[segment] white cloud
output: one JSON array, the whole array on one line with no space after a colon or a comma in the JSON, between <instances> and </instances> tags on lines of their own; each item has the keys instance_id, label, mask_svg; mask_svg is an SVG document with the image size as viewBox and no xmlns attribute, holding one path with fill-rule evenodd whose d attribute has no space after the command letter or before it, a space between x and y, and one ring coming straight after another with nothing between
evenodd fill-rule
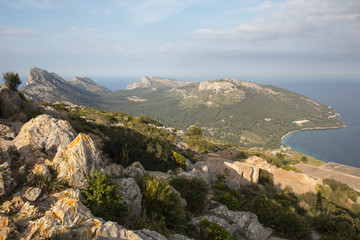
<instances>
[{"instance_id":1,"label":"white cloud","mask_svg":"<svg viewBox=\"0 0 360 240\"><path fill-rule=\"evenodd\" d=\"M31 28L20 27L7 25L0 25L0 34L9 35L31 35L40 33L36 30Z\"/></svg>"},{"instance_id":2,"label":"white cloud","mask_svg":"<svg viewBox=\"0 0 360 240\"><path fill-rule=\"evenodd\" d=\"M329 41L337 41L346 39L351 42L360 42L359 38L353 38L360 34L360 1L346 0L339 1L331 0L290 0L284 3L274 3L270 1L266 1L256 7L257 10L266 10L273 8L271 12L265 18L259 19L254 19L251 21L234 27L223 29L199 29L194 32L195 37L202 39L226 39L255 41L259 41L300 37L302 38L307 37L316 40L323 40L330 37Z\"/></svg>"}]
</instances>

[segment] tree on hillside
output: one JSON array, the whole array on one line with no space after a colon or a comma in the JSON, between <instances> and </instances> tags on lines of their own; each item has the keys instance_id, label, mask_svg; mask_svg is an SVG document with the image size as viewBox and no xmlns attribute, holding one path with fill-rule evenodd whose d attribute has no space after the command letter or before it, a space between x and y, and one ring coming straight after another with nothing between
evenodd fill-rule
<instances>
[{"instance_id":1,"label":"tree on hillside","mask_svg":"<svg viewBox=\"0 0 360 240\"><path fill-rule=\"evenodd\" d=\"M13 91L17 91L18 86L22 83L18 74L19 73L9 72L5 72L7 73L3 73L2 72L5 85Z\"/></svg>"}]
</instances>

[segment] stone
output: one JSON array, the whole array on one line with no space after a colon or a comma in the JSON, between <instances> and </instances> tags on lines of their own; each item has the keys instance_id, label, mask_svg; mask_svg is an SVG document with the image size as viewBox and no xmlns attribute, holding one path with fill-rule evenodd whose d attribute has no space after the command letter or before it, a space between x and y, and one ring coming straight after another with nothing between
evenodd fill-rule
<instances>
[{"instance_id":1,"label":"stone","mask_svg":"<svg viewBox=\"0 0 360 240\"><path fill-rule=\"evenodd\" d=\"M152 231L148 229L142 229L135 232L141 237L139 238L146 240L167 240L167 238L159 233Z\"/></svg>"},{"instance_id":2,"label":"stone","mask_svg":"<svg viewBox=\"0 0 360 240\"><path fill-rule=\"evenodd\" d=\"M19 95L18 91L13 91L3 85L0 85L0 118L4 118L5 119L10 117L14 115L14 114L18 114L21 110L20 105L21 107L22 101Z\"/></svg>"},{"instance_id":3,"label":"stone","mask_svg":"<svg viewBox=\"0 0 360 240\"><path fill-rule=\"evenodd\" d=\"M2 204L0 210L1 208L1 213L6 214L8 215L13 214L21 209L21 207L25 204L22 198L18 196L16 196L10 201L6 201Z\"/></svg>"},{"instance_id":4,"label":"stone","mask_svg":"<svg viewBox=\"0 0 360 240\"><path fill-rule=\"evenodd\" d=\"M36 201L40 195L42 191L40 188L34 187L29 187L24 194L23 197L29 201L32 202Z\"/></svg>"},{"instance_id":5,"label":"stone","mask_svg":"<svg viewBox=\"0 0 360 240\"><path fill-rule=\"evenodd\" d=\"M131 207L131 216L132 220L136 220L140 217L142 210L142 195L141 190L134 178L124 178L116 181L115 183L118 187L119 194L124 197L123 201Z\"/></svg>"},{"instance_id":6,"label":"stone","mask_svg":"<svg viewBox=\"0 0 360 240\"><path fill-rule=\"evenodd\" d=\"M2 124L0 124L0 137L6 140L13 140L11 139L15 138L15 133L9 126Z\"/></svg>"},{"instance_id":7,"label":"stone","mask_svg":"<svg viewBox=\"0 0 360 240\"><path fill-rule=\"evenodd\" d=\"M47 179L51 179L51 175L50 171L48 167L48 165L44 164L35 164L34 169L32 171L34 174L41 175L47 178Z\"/></svg>"},{"instance_id":8,"label":"stone","mask_svg":"<svg viewBox=\"0 0 360 240\"><path fill-rule=\"evenodd\" d=\"M152 177L159 179L163 179L167 181L170 180L171 176L168 174L163 172L157 171L147 171L146 173L150 175Z\"/></svg>"},{"instance_id":9,"label":"stone","mask_svg":"<svg viewBox=\"0 0 360 240\"><path fill-rule=\"evenodd\" d=\"M8 216L4 216L0 215L0 238L1 240L12 239L17 239L17 236L15 228L11 220Z\"/></svg>"},{"instance_id":10,"label":"stone","mask_svg":"<svg viewBox=\"0 0 360 240\"><path fill-rule=\"evenodd\" d=\"M66 146L76 137L76 133L68 121L56 119L48 115L44 114L36 117L27 122L21 129L20 133L16 137L14 140L15 146L19 149L30 144L38 148L46 151L55 153L59 146Z\"/></svg>"},{"instance_id":11,"label":"stone","mask_svg":"<svg viewBox=\"0 0 360 240\"><path fill-rule=\"evenodd\" d=\"M171 234L168 239L171 240L196 240L192 238L190 238L189 237L179 234Z\"/></svg>"},{"instance_id":12,"label":"stone","mask_svg":"<svg viewBox=\"0 0 360 240\"><path fill-rule=\"evenodd\" d=\"M143 166L142 166L140 162L134 162L124 170L124 173L126 176L134 178L136 180L137 180L141 178L145 175L145 170Z\"/></svg>"},{"instance_id":13,"label":"stone","mask_svg":"<svg viewBox=\"0 0 360 240\"><path fill-rule=\"evenodd\" d=\"M189 166L189 171L187 172L183 172L179 174L178 175L178 176L183 177L190 179L196 177L196 178L200 178L206 181L210 186L215 182L216 178L216 176L214 172L210 170L206 163L202 161L200 161L196 163Z\"/></svg>"},{"instance_id":14,"label":"stone","mask_svg":"<svg viewBox=\"0 0 360 240\"><path fill-rule=\"evenodd\" d=\"M124 175L124 169L121 165L117 164L111 164L107 165L104 169L104 173L107 174L113 178L118 178Z\"/></svg>"},{"instance_id":15,"label":"stone","mask_svg":"<svg viewBox=\"0 0 360 240\"><path fill-rule=\"evenodd\" d=\"M218 204L217 207L211 209L207 211L207 214L215 216L223 219L227 221L231 226L224 226L230 233L234 233L235 231L239 231L244 233L249 239L258 240L264 240L268 238L272 233L266 230L265 230L263 226L259 223L258 218L254 213L246 212L236 212L229 210L225 205Z\"/></svg>"},{"instance_id":16,"label":"stone","mask_svg":"<svg viewBox=\"0 0 360 240\"><path fill-rule=\"evenodd\" d=\"M101 165L102 161L101 154L96 148L91 138L85 134L81 133L66 147L60 147L58 151L53 160L53 165L57 172L58 173L57 178L58 180L67 182L71 186L75 188L83 188L87 185L87 181L86 177L90 176L91 172L95 170L101 171L102 169Z\"/></svg>"}]
</instances>

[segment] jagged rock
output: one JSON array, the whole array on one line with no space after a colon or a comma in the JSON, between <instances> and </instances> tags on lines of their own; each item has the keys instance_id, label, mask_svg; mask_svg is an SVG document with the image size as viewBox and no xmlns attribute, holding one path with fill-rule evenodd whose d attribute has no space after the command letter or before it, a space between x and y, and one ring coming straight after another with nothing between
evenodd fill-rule
<instances>
[{"instance_id":1,"label":"jagged rock","mask_svg":"<svg viewBox=\"0 0 360 240\"><path fill-rule=\"evenodd\" d=\"M0 214L0 238L1 240L12 239L17 239L17 233L10 218L7 216L1 216Z\"/></svg>"},{"instance_id":2,"label":"jagged rock","mask_svg":"<svg viewBox=\"0 0 360 240\"><path fill-rule=\"evenodd\" d=\"M111 165L107 165L104 169L104 173L106 174L108 174L113 178L118 178L124 175L124 169L121 165L117 164L109 164Z\"/></svg>"},{"instance_id":3,"label":"jagged rock","mask_svg":"<svg viewBox=\"0 0 360 240\"><path fill-rule=\"evenodd\" d=\"M83 188L87 185L87 181L86 177L90 175L92 170L102 170L101 166L102 160L100 152L96 148L91 138L85 134L81 133L66 147L60 147L58 151L53 160L53 164L58 174L57 176L58 180L65 181L71 186L77 188Z\"/></svg>"},{"instance_id":4,"label":"jagged rock","mask_svg":"<svg viewBox=\"0 0 360 240\"><path fill-rule=\"evenodd\" d=\"M164 173L165 172L153 171L147 171L146 173L150 175L150 176L155 178L160 179L160 178L166 180L166 181L170 180L171 177L170 174Z\"/></svg>"},{"instance_id":5,"label":"jagged rock","mask_svg":"<svg viewBox=\"0 0 360 240\"><path fill-rule=\"evenodd\" d=\"M33 202L37 200L40 195L42 190L40 188L34 187L29 187L24 194L23 197L29 201Z\"/></svg>"},{"instance_id":6,"label":"jagged rock","mask_svg":"<svg viewBox=\"0 0 360 240\"><path fill-rule=\"evenodd\" d=\"M215 216L227 221L230 226L224 226L230 233L234 233L236 231L240 231L244 233L249 239L260 240L264 240L268 238L272 233L268 231L259 223L258 218L254 213L246 212L236 212L229 210L225 205L217 204L218 206L212 209L208 210L207 214ZM217 222L220 224L222 223Z\"/></svg>"},{"instance_id":7,"label":"jagged rock","mask_svg":"<svg viewBox=\"0 0 360 240\"><path fill-rule=\"evenodd\" d=\"M22 101L17 91L13 91L3 85L0 85L0 118L8 118L15 114L17 114L20 112L20 108Z\"/></svg>"},{"instance_id":8,"label":"jagged rock","mask_svg":"<svg viewBox=\"0 0 360 240\"><path fill-rule=\"evenodd\" d=\"M16 187L16 183L12 177L11 174L9 166L7 162L4 163L0 165L0 169L4 169L0 172L0 197L4 196L5 195Z\"/></svg>"},{"instance_id":9,"label":"jagged rock","mask_svg":"<svg viewBox=\"0 0 360 240\"><path fill-rule=\"evenodd\" d=\"M44 114L36 117L28 122L22 127L20 132L14 140L15 145L19 149L30 144L38 148L48 151L55 152L59 146L67 146L76 136L76 132L72 127L69 122L53 118L48 115Z\"/></svg>"},{"instance_id":10,"label":"jagged rock","mask_svg":"<svg viewBox=\"0 0 360 240\"><path fill-rule=\"evenodd\" d=\"M141 178L145 175L145 170L141 164L140 162L134 162L124 170L124 174L127 176L131 177L137 180Z\"/></svg>"},{"instance_id":11,"label":"jagged rock","mask_svg":"<svg viewBox=\"0 0 360 240\"><path fill-rule=\"evenodd\" d=\"M125 199L123 199L126 204L130 205L132 211L131 212L131 218L135 220L139 218L141 214L142 210L142 196L140 187L137 185L136 181L132 178L124 178L116 181L116 185L118 186L119 192L124 198Z\"/></svg>"},{"instance_id":12,"label":"jagged rock","mask_svg":"<svg viewBox=\"0 0 360 240\"><path fill-rule=\"evenodd\" d=\"M19 157L19 162L20 162L25 165L29 165L31 166L35 164L41 164L45 161L47 157L45 153L44 153L37 147L33 147L32 143L28 145L24 146L19 149L18 152L20 156Z\"/></svg>"},{"instance_id":13,"label":"jagged rock","mask_svg":"<svg viewBox=\"0 0 360 240\"><path fill-rule=\"evenodd\" d=\"M19 212L15 215L13 219L17 226L21 227L25 227L28 226L29 222L34 219L38 217L39 213L38 209L33 205L32 205L28 202L26 202L21 208Z\"/></svg>"},{"instance_id":14,"label":"jagged rock","mask_svg":"<svg viewBox=\"0 0 360 240\"><path fill-rule=\"evenodd\" d=\"M201 161L189 166L189 170L191 170L187 172L183 172L177 175L180 176L185 177L190 179L196 177L196 178L200 178L204 180L211 186L214 182L216 179L216 175L210 170L205 162Z\"/></svg>"},{"instance_id":15,"label":"jagged rock","mask_svg":"<svg viewBox=\"0 0 360 240\"><path fill-rule=\"evenodd\" d=\"M79 77L75 76L69 81L68 82L69 84L82 90L83 90L95 93L107 93L111 92L110 90L105 87L98 84L89 78L83 77Z\"/></svg>"},{"instance_id":16,"label":"jagged rock","mask_svg":"<svg viewBox=\"0 0 360 240\"><path fill-rule=\"evenodd\" d=\"M68 198L77 200L81 200L81 196L80 191L79 189L75 189L71 188L64 191L57 193L56 193L51 196L57 200L63 199L64 198Z\"/></svg>"},{"instance_id":17,"label":"jagged rock","mask_svg":"<svg viewBox=\"0 0 360 240\"><path fill-rule=\"evenodd\" d=\"M132 90L138 88L149 88L153 89L162 88L175 88L185 86L185 85L191 83L189 82L184 82L172 79L162 78L156 77L149 75L151 76L142 76L142 80L128 85L126 89L128 90Z\"/></svg>"},{"instance_id":18,"label":"jagged rock","mask_svg":"<svg viewBox=\"0 0 360 240\"><path fill-rule=\"evenodd\" d=\"M18 196L15 196L11 201L7 201L2 204L1 207L1 213L6 214L12 214L18 211L24 204L24 202L22 198Z\"/></svg>"}]
</instances>

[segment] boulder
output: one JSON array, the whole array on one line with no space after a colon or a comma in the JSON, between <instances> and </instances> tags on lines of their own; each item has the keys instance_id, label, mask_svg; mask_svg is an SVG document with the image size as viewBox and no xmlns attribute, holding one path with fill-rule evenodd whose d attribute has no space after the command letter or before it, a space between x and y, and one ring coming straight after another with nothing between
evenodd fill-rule
<instances>
[{"instance_id":1,"label":"boulder","mask_svg":"<svg viewBox=\"0 0 360 240\"><path fill-rule=\"evenodd\" d=\"M123 201L131 207L131 217L133 220L137 220L140 216L142 211L142 196L140 187L137 185L136 181L132 178L122 178L124 179L117 180L115 183L118 187L119 194L124 197Z\"/></svg>"},{"instance_id":2,"label":"boulder","mask_svg":"<svg viewBox=\"0 0 360 240\"><path fill-rule=\"evenodd\" d=\"M101 164L102 160L100 152L96 148L91 138L85 134L81 133L66 147L60 147L58 151L53 160L53 165L56 170L58 174L57 176L58 180L67 182L71 186L77 188L83 188L87 185L87 181L86 177L90 175L93 170L102 170Z\"/></svg>"},{"instance_id":3,"label":"boulder","mask_svg":"<svg viewBox=\"0 0 360 240\"><path fill-rule=\"evenodd\" d=\"M178 174L178 176L183 177L190 179L196 177L196 178L200 178L206 181L210 186L215 182L216 178L216 176L214 172L210 170L206 163L207 162L200 161L190 166L189 167L189 171L187 172L183 172Z\"/></svg>"},{"instance_id":4,"label":"boulder","mask_svg":"<svg viewBox=\"0 0 360 240\"><path fill-rule=\"evenodd\" d=\"M196 240L192 238L190 238L189 237L179 234L171 234L168 239L171 240Z\"/></svg>"},{"instance_id":5,"label":"boulder","mask_svg":"<svg viewBox=\"0 0 360 240\"><path fill-rule=\"evenodd\" d=\"M113 178L118 178L124 175L124 169L121 165L117 164L111 164L107 165L104 169L104 173L109 175Z\"/></svg>"},{"instance_id":6,"label":"boulder","mask_svg":"<svg viewBox=\"0 0 360 240\"><path fill-rule=\"evenodd\" d=\"M15 134L13 130L8 126L0 123L0 137L6 140L13 140L11 139L15 138Z\"/></svg>"},{"instance_id":7,"label":"boulder","mask_svg":"<svg viewBox=\"0 0 360 240\"><path fill-rule=\"evenodd\" d=\"M140 162L134 162L124 170L124 174L129 177L131 177L137 180L141 178L145 175L145 170L143 166L142 166Z\"/></svg>"},{"instance_id":8,"label":"boulder","mask_svg":"<svg viewBox=\"0 0 360 240\"><path fill-rule=\"evenodd\" d=\"M35 164L34 169L32 171L34 174L41 175L47 178L47 179L51 179L51 175L50 171L48 167L48 165L44 164Z\"/></svg>"},{"instance_id":9,"label":"boulder","mask_svg":"<svg viewBox=\"0 0 360 240\"><path fill-rule=\"evenodd\" d=\"M22 127L20 132L14 140L15 145L19 149L30 144L38 148L46 151L55 153L59 146L67 146L76 136L76 132L72 127L69 122L53 118L48 115L44 114L36 117L28 122Z\"/></svg>"},{"instance_id":10,"label":"boulder","mask_svg":"<svg viewBox=\"0 0 360 240\"><path fill-rule=\"evenodd\" d=\"M23 198L27 199L28 201L32 202L36 201L39 197L40 195L42 190L40 188L34 187L29 187L23 195Z\"/></svg>"},{"instance_id":11,"label":"boulder","mask_svg":"<svg viewBox=\"0 0 360 240\"><path fill-rule=\"evenodd\" d=\"M148 240L167 240L167 238L159 233L152 231L148 229L141 229L136 231L137 235L141 238L139 239Z\"/></svg>"},{"instance_id":12,"label":"boulder","mask_svg":"<svg viewBox=\"0 0 360 240\"><path fill-rule=\"evenodd\" d=\"M3 85L0 85L0 118L8 118L20 112L21 108L22 101L19 95L18 91L13 91Z\"/></svg>"}]
</instances>

